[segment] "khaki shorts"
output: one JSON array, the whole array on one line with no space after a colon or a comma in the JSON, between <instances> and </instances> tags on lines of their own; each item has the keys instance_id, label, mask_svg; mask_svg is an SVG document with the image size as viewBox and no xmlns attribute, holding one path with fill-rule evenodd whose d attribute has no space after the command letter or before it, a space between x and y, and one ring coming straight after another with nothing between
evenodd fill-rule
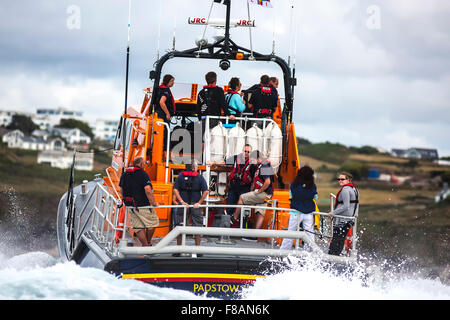
<instances>
[{"instance_id":1,"label":"khaki shorts","mask_svg":"<svg viewBox=\"0 0 450 320\"><path fill-rule=\"evenodd\" d=\"M266 206L265 199L267 199L271 198L271 195L269 195L265 192L258 193L255 191L250 191L252 192L245 193L241 195L242 200L244 204L260 206ZM265 214L265 210L257 209L255 209L255 211L260 213L263 217Z\"/></svg>"},{"instance_id":2,"label":"khaki shorts","mask_svg":"<svg viewBox=\"0 0 450 320\"><path fill-rule=\"evenodd\" d=\"M132 225L133 229L140 229L156 227L159 225L159 220L155 210L152 208L141 208L137 210L135 208L131 208Z\"/></svg>"}]
</instances>

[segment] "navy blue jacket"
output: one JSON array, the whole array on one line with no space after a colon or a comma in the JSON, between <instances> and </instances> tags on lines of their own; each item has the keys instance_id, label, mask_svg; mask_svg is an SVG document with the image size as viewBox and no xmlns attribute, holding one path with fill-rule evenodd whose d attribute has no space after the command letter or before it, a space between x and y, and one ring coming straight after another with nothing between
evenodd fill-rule
<instances>
[{"instance_id":1,"label":"navy blue jacket","mask_svg":"<svg viewBox=\"0 0 450 320\"><path fill-rule=\"evenodd\" d=\"M317 189L316 185L309 189L305 189L304 184L300 183L297 186L291 185L290 191L291 193L291 200L290 207L299 211L306 214L315 211L315 204L313 200L315 195L317 194Z\"/></svg>"},{"instance_id":2,"label":"navy blue jacket","mask_svg":"<svg viewBox=\"0 0 450 320\"><path fill-rule=\"evenodd\" d=\"M174 183L173 188L178 190L183 201L189 204L194 204L200 200L203 192L208 190L208 187L206 181L200 173L196 172L184 171L178 176Z\"/></svg>"},{"instance_id":3,"label":"navy blue jacket","mask_svg":"<svg viewBox=\"0 0 450 320\"><path fill-rule=\"evenodd\" d=\"M145 192L145 186L148 185L153 189L150 179L148 175L142 168L138 167L129 167L122 175L120 179L119 185L122 189L124 200L127 201L127 197L133 198L134 202L134 206L138 207L143 206L150 206L150 203Z\"/></svg>"}]
</instances>

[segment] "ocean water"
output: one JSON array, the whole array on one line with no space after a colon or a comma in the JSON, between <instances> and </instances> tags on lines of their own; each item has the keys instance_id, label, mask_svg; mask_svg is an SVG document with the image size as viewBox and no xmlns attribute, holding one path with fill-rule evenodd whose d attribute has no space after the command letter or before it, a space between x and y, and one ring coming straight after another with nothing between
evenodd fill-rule
<instances>
[{"instance_id":1,"label":"ocean water","mask_svg":"<svg viewBox=\"0 0 450 320\"><path fill-rule=\"evenodd\" d=\"M51 223L42 224L42 220L35 210L23 203L12 189L6 192L10 208L8 214L0 219L0 300L199 300L210 300L209 296L198 296L186 291L158 287L129 279L120 279L102 270L91 268L83 268L72 262L63 262L59 260L55 249L56 243L56 230L52 229ZM395 262L377 258L366 258L362 256L358 267L352 272L337 273L324 267L312 258L308 261L301 261L294 258L290 259L287 267L281 272L256 281L254 285L243 291L241 300L301 300L305 299L320 300L350 299L363 300L450 300L450 266L439 276L432 276L413 263L402 258Z\"/></svg>"},{"instance_id":2,"label":"ocean water","mask_svg":"<svg viewBox=\"0 0 450 320\"><path fill-rule=\"evenodd\" d=\"M108 273L98 269L81 267L72 262L61 262L47 253L36 251L8 257L0 253L0 299L25 300L176 300L185 300L212 299L206 296L198 296L186 291L157 287L134 280L124 279L119 279ZM418 300L450 300L450 286L443 284L439 278L432 279L419 277L413 274L382 274L374 272L368 277L363 275L363 270L340 274L322 269L314 263L300 265L294 258L287 269L279 273L256 281L254 285L243 292L242 299L261 300L302 300L306 299L321 300L349 299L358 300L406 300L411 299Z\"/></svg>"}]
</instances>

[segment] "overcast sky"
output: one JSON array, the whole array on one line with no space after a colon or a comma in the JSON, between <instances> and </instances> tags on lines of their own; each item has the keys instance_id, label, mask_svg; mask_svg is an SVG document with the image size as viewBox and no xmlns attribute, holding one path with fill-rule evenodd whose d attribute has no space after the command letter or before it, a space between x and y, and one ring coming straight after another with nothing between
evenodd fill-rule
<instances>
[{"instance_id":1,"label":"overcast sky","mask_svg":"<svg viewBox=\"0 0 450 320\"><path fill-rule=\"evenodd\" d=\"M275 38L275 53L295 64L298 81L294 103L294 119L297 135L315 142L329 141L354 146L371 145L387 149L415 147L437 148L441 156L450 156L450 2L446 0L325 0L315 1L272 0L273 10L250 5L250 17L256 20L257 27L252 29L253 50L269 54L272 50L272 39ZM125 65L127 38L128 0L67 1L18 0L0 2L0 109L35 112L36 108L60 106L83 111L87 122L97 118L118 119L124 106ZM186 24L189 17L207 17L212 0L132 0L129 105L139 105L143 99L142 89L154 85L148 78L159 47L160 56L171 48L175 30L177 51L193 47L205 28ZM239 76L245 87L257 83L261 74L281 75L275 64L266 63L235 63L226 73L219 70L217 62L185 60L169 62L163 71L171 73L177 78L173 91L181 98L191 82L203 83L203 74L213 68L218 74L220 84L225 84L233 76ZM243 46L250 48L248 29L236 28L231 31L232 39ZM246 0L232 0L232 18L247 18ZM214 4L211 17L224 17L225 5ZM210 42L216 31L209 27L206 34ZM291 15L297 23L291 24Z\"/></svg>"}]
</instances>

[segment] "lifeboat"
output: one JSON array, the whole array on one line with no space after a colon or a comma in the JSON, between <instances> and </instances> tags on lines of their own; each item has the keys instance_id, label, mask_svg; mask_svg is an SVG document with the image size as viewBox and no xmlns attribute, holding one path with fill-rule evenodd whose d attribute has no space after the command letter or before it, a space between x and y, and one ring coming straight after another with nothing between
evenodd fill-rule
<instances>
[{"instance_id":1,"label":"lifeboat","mask_svg":"<svg viewBox=\"0 0 450 320\"><path fill-rule=\"evenodd\" d=\"M246 142L245 140L246 136L245 132L242 128L240 124L241 123L236 123L236 125L229 130L228 134L227 147L228 145L227 152L227 158L238 154L242 152L243 149Z\"/></svg>"},{"instance_id":2,"label":"lifeboat","mask_svg":"<svg viewBox=\"0 0 450 320\"><path fill-rule=\"evenodd\" d=\"M230 39L228 30L231 1L227 1L225 36L212 43L205 43L201 46L181 51L171 51L159 58L149 74L154 86L145 90L142 106L125 108L117 131L111 163L104 174L76 187L73 166L67 193L61 197L57 212L57 234L59 251L62 260L73 261L81 266L99 268L125 279L133 279L157 286L188 290L196 294L229 299L239 298L243 288L280 269L288 256L304 257L314 255L327 262L347 265L356 262L356 238L352 236L352 246L341 256L327 255L328 241L332 227L326 213L316 212L316 230L319 234L314 241L299 227L295 230L287 230L290 212L289 199L289 186L295 177L300 166L296 135L292 120L295 77L285 60L273 54L266 55L237 45ZM162 68L169 59L192 58L198 63L203 59L217 59L220 68L227 68L236 60L252 63L256 60L274 63L279 66L283 75L283 106L279 107L276 119L257 119L244 113L232 120L225 116L207 116L205 120L219 123L211 130L206 130L203 140L196 107L198 83L192 83L190 97L175 97L174 117L178 123L167 123L155 113L156 95L162 76ZM229 217L224 214L227 208L239 206L227 204L228 175L234 165L226 162L226 158L241 153L245 143L265 153L274 167L273 196L262 205L243 205L238 228L231 228ZM152 182L154 199L159 205L154 208L159 220L149 247L141 245L132 226L130 208L124 206L119 181L124 170L131 166L137 156L145 159L144 169ZM176 225L174 217L180 214L187 223L186 208L174 201L173 182L186 168L186 163L197 158L200 172L208 184L209 194L200 206L203 216L203 226ZM251 228L258 210L267 210L260 230ZM295 244L290 250L280 250L279 245L283 238L295 239ZM308 253L301 248L305 242L312 251ZM196 236L201 236L200 245L195 245ZM248 238L258 239L249 243ZM179 138L178 145L172 143ZM357 225L355 220L353 236Z\"/></svg>"},{"instance_id":3,"label":"lifeboat","mask_svg":"<svg viewBox=\"0 0 450 320\"><path fill-rule=\"evenodd\" d=\"M258 126L255 122L250 129L248 129L246 133L246 143L250 145L252 148L252 150L256 150L263 151L263 132Z\"/></svg>"}]
</instances>

